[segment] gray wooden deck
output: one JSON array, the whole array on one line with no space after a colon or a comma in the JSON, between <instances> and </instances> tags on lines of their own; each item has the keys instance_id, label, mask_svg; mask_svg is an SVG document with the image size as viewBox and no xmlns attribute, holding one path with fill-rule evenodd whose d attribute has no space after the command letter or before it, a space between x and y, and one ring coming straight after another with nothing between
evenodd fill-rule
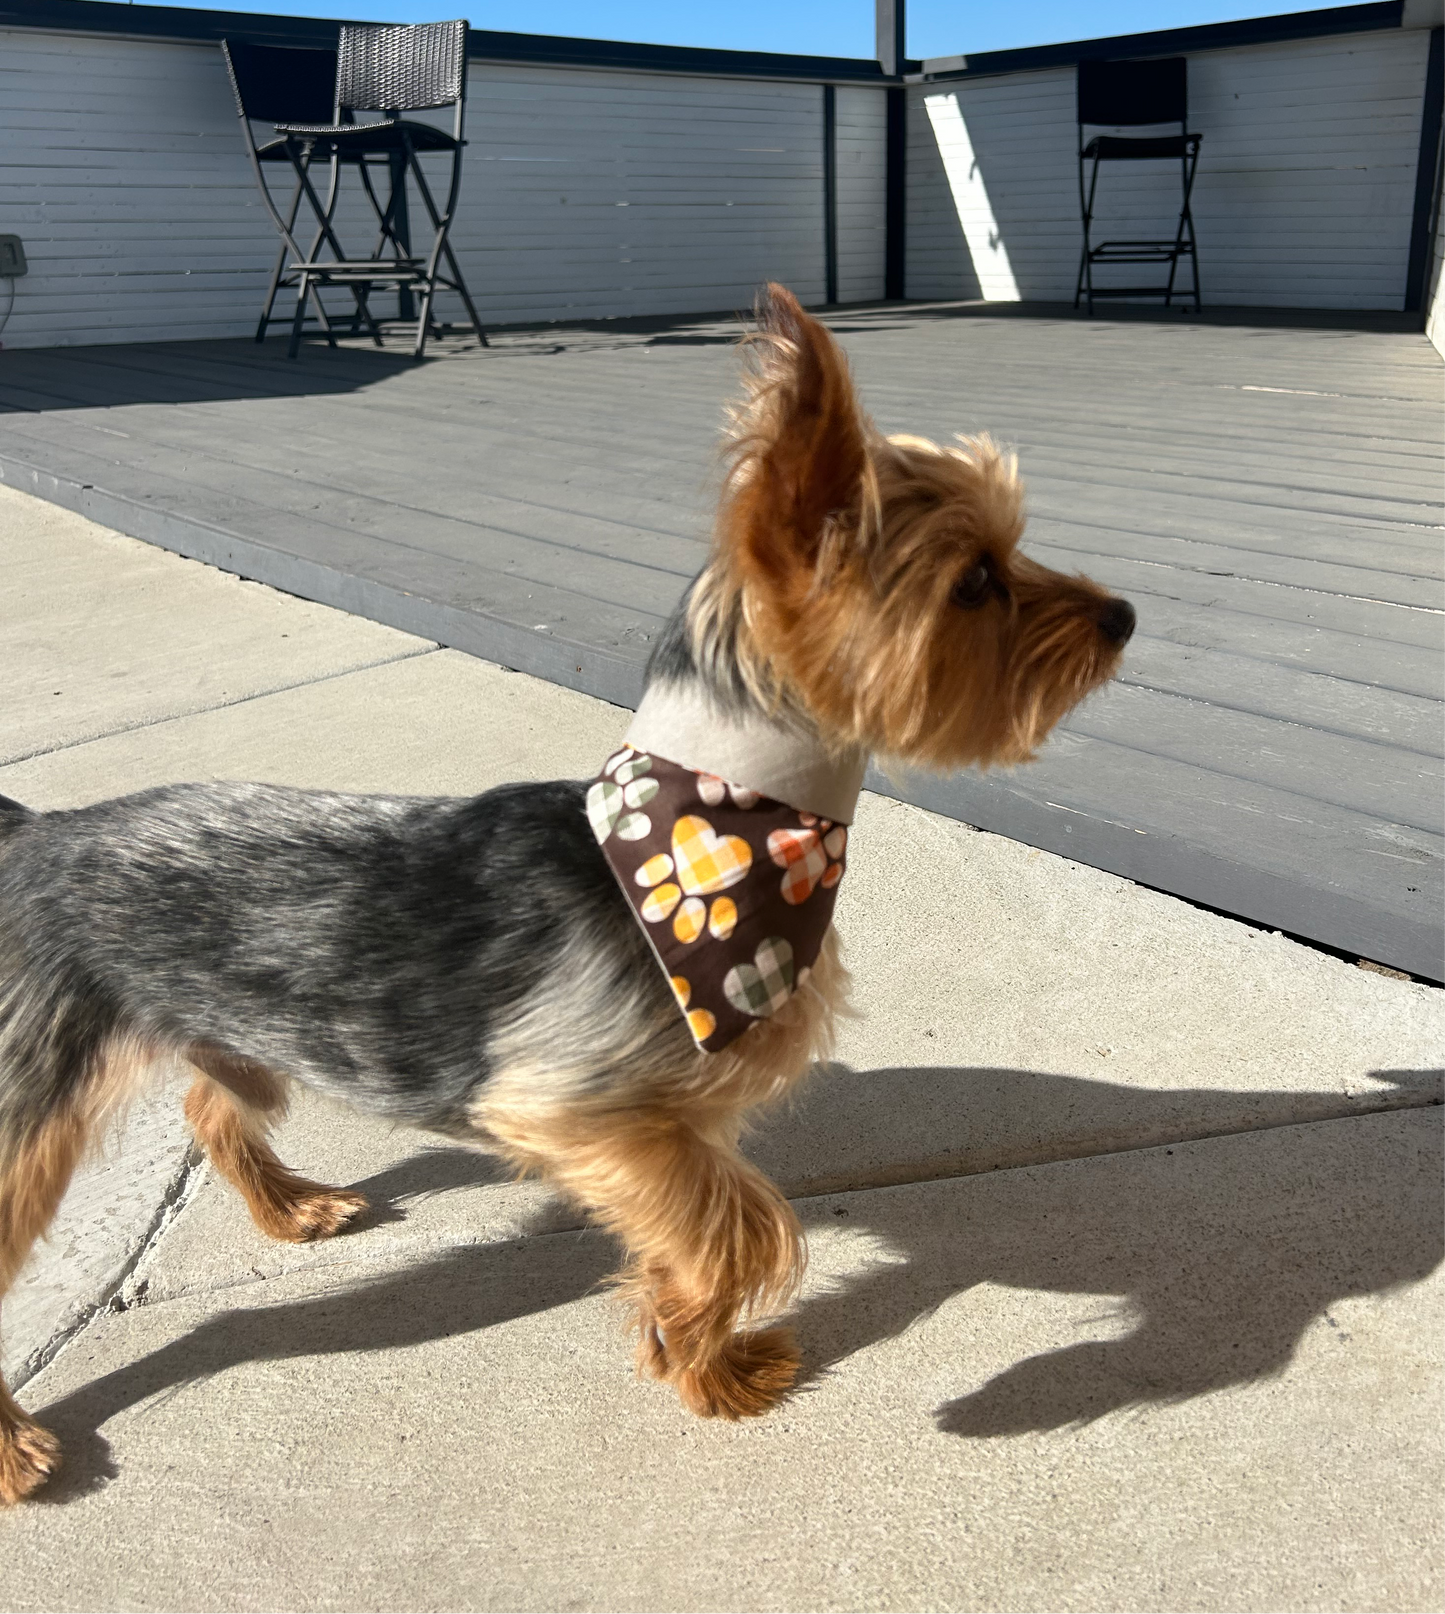
<instances>
[{"instance_id":1,"label":"gray wooden deck","mask_svg":"<svg viewBox=\"0 0 1445 1614\"><path fill-rule=\"evenodd\" d=\"M1031 496L1030 546L1045 562L1086 571L1131 597L1141 618L1122 679L1075 714L1038 766L1010 775L908 780L903 794L935 809L1264 924L1439 980L1442 966L1442 723L1441 364L1424 339L1387 318L1206 316L1204 322L912 306L844 312L833 318L880 424L937 435L986 429L1018 445ZM360 347L285 362L276 345L219 342L6 353L0 360L0 475L131 534L628 705L653 636L705 552L718 407L732 384L732 321L504 333L491 352L442 350L423 367Z\"/></svg>"}]
</instances>

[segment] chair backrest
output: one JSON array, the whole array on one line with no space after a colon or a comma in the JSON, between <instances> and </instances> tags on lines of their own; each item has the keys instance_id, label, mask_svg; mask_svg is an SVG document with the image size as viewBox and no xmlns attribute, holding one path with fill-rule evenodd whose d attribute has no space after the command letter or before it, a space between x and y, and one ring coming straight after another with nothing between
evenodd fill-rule
<instances>
[{"instance_id":1,"label":"chair backrest","mask_svg":"<svg viewBox=\"0 0 1445 1614\"><path fill-rule=\"evenodd\" d=\"M341 25L336 86L336 105L342 109L396 112L429 109L460 103L465 94L467 24L466 20L412 25Z\"/></svg>"},{"instance_id":2,"label":"chair backrest","mask_svg":"<svg viewBox=\"0 0 1445 1614\"><path fill-rule=\"evenodd\" d=\"M1184 57L1138 61L1080 61L1077 71L1078 123L1111 126L1145 125L1187 121L1187 61Z\"/></svg>"},{"instance_id":3,"label":"chair backrest","mask_svg":"<svg viewBox=\"0 0 1445 1614\"><path fill-rule=\"evenodd\" d=\"M242 41L222 40L221 46L241 117L271 123L329 124L333 116L338 55L334 51L251 44Z\"/></svg>"}]
</instances>

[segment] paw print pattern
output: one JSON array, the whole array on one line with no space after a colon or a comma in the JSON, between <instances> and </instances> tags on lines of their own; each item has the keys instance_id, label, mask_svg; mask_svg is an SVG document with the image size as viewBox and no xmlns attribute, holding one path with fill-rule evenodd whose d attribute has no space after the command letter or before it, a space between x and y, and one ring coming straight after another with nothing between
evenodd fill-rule
<instances>
[{"instance_id":1,"label":"paw print pattern","mask_svg":"<svg viewBox=\"0 0 1445 1614\"><path fill-rule=\"evenodd\" d=\"M732 783L712 774L698 773L698 794L700 799L709 806L718 807L730 796L734 805L740 809L747 810L753 808L762 799L758 792Z\"/></svg>"},{"instance_id":2,"label":"paw print pattern","mask_svg":"<svg viewBox=\"0 0 1445 1614\"><path fill-rule=\"evenodd\" d=\"M693 1041L702 1053L720 1052L762 1020L778 1015L814 970L833 918L834 898L848 849L847 827L748 788L627 745L612 755L585 795L587 816L605 859L680 1008Z\"/></svg>"},{"instance_id":3,"label":"paw print pattern","mask_svg":"<svg viewBox=\"0 0 1445 1614\"><path fill-rule=\"evenodd\" d=\"M679 1004L685 1015L695 1040L700 1044L713 1034L716 1027L715 1017L706 1009L700 1007L689 1010L688 1006L691 999L691 985L684 976L671 976L670 983Z\"/></svg>"},{"instance_id":4,"label":"paw print pattern","mask_svg":"<svg viewBox=\"0 0 1445 1614\"><path fill-rule=\"evenodd\" d=\"M671 854L661 852L648 859L635 873L635 882L650 891L639 908L645 921L656 925L671 917L673 934L685 946L699 939L705 928L717 939L727 939L737 923L737 907L730 897L718 896L710 908L703 898L731 887L746 877L752 864L752 849L740 837L717 834L707 821L695 815L683 815L673 825Z\"/></svg>"},{"instance_id":5,"label":"paw print pattern","mask_svg":"<svg viewBox=\"0 0 1445 1614\"><path fill-rule=\"evenodd\" d=\"M798 815L802 829L780 828L769 833L767 844L770 859L784 871L781 886L783 901L795 906L804 902L821 883L824 890L832 890L843 873L842 859L847 845L847 829L805 813Z\"/></svg>"},{"instance_id":6,"label":"paw print pattern","mask_svg":"<svg viewBox=\"0 0 1445 1614\"><path fill-rule=\"evenodd\" d=\"M588 818L598 843L605 843L614 830L622 840L640 840L652 832L652 821L648 814L640 810L657 795L659 787L655 779L646 777L654 767L651 757L626 747L613 756L604 767L603 776L590 786L586 800Z\"/></svg>"}]
</instances>

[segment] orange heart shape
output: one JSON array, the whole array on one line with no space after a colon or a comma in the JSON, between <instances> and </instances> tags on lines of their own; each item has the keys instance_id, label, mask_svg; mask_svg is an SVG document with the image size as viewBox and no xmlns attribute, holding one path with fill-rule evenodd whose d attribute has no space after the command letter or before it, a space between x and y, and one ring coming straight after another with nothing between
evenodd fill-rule
<instances>
[{"instance_id":1,"label":"orange heart shape","mask_svg":"<svg viewBox=\"0 0 1445 1614\"><path fill-rule=\"evenodd\" d=\"M745 878L752 864L752 852L747 842L740 837L717 833L705 819L695 815L685 815L675 822L672 834L672 853L678 880L689 895L704 895L724 890Z\"/></svg>"}]
</instances>

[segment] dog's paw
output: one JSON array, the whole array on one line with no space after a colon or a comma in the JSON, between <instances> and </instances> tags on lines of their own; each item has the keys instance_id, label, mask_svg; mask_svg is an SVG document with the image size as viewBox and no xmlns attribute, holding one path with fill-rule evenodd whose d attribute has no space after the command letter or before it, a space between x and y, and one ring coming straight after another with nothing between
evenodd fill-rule
<instances>
[{"instance_id":1,"label":"dog's paw","mask_svg":"<svg viewBox=\"0 0 1445 1614\"><path fill-rule=\"evenodd\" d=\"M38 1424L27 1422L7 1430L0 1430L0 1505L11 1505L20 1501L44 1483L60 1465L60 1444L56 1437Z\"/></svg>"},{"instance_id":2,"label":"dog's paw","mask_svg":"<svg viewBox=\"0 0 1445 1614\"><path fill-rule=\"evenodd\" d=\"M317 1241L334 1236L370 1206L365 1196L353 1191L305 1183L302 1190L280 1202L252 1211L258 1224L269 1236L282 1241L298 1243Z\"/></svg>"},{"instance_id":3,"label":"dog's paw","mask_svg":"<svg viewBox=\"0 0 1445 1614\"><path fill-rule=\"evenodd\" d=\"M698 1416L733 1420L765 1414L784 1397L796 1378L800 1358L791 1329L781 1327L732 1335L717 1356L679 1371L673 1380L684 1405Z\"/></svg>"}]
</instances>

